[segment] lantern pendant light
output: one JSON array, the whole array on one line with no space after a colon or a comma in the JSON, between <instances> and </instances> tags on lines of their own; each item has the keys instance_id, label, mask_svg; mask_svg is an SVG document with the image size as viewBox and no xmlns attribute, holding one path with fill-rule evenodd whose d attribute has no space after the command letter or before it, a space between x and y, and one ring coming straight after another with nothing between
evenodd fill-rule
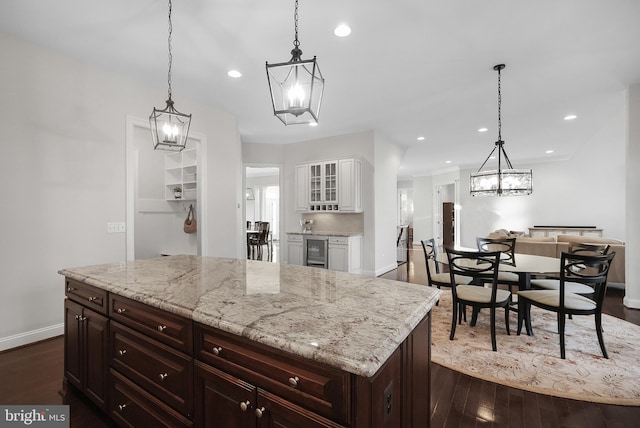
<instances>
[{"instance_id":1,"label":"lantern pendant light","mask_svg":"<svg viewBox=\"0 0 640 428\"><path fill-rule=\"evenodd\" d=\"M185 148L187 142L191 119L191 114L184 114L175 109L172 97L171 77L172 61L172 53L171 49L172 35L172 24L171 20L172 4L171 0L169 0L168 31L168 98L164 109L154 108L152 113L149 118L152 134L153 143L156 150L181 151Z\"/></svg>"},{"instance_id":2,"label":"lantern pendant light","mask_svg":"<svg viewBox=\"0 0 640 428\"><path fill-rule=\"evenodd\" d=\"M297 124L310 124L317 123L324 89L324 79L319 68L315 57L309 60L301 60L302 52L299 47L300 43L298 39L298 0L296 0L294 17L295 31L294 47L291 52L292 57L288 62L273 64L266 63L266 68L274 114L286 125Z\"/></svg>"},{"instance_id":3,"label":"lantern pendant light","mask_svg":"<svg viewBox=\"0 0 640 428\"><path fill-rule=\"evenodd\" d=\"M471 196L504 196L527 195L532 193L532 169L514 169L504 149L504 142L501 136L501 71L505 68L505 64L498 64L492 68L498 72L498 138L493 149L482 165L476 173L472 173L470 177L470 192ZM498 169L492 170L482 171L482 169L497 149ZM503 156L506 163L507 168L502 169L502 160Z\"/></svg>"}]
</instances>

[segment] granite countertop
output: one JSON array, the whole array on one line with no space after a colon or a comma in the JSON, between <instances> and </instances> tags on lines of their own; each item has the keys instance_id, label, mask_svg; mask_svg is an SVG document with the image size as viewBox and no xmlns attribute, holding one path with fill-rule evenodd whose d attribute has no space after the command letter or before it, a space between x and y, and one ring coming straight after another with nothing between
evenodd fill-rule
<instances>
[{"instance_id":1,"label":"granite countertop","mask_svg":"<svg viewBox=\"0 0 640 428\"><path fill-rule=\"evenodd\" d=\"M430 287L322 269L249 260L180 255L159 258L63 269L58 273L116 294L174 313L227 332L365 377L371 377L432 308L441 292Z\"/></svg>"},{"instance_id":2,"label":"granite countertop","mask_svg":"<svg viewBox=\"0 0 640 428\"><path fill-rule=\"evenodd\" d=\"M363 232L346 232L324 231L315 231L307 232L295 231L293 232L286 232L286 234L295 235L323 236L349 237L354 236L363 236Z\"/></svg>"}]
</instances>

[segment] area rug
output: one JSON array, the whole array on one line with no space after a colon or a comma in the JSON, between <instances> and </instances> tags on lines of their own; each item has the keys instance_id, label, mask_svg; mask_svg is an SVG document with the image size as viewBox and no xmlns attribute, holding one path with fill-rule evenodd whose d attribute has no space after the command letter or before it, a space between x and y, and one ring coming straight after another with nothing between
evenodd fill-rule
<instances>
[{"instance_id":1,"label":"area rug","mask_svg":"<svg viewBox=\"0 0 640 428\"><path fill-rule=\"evenodd\" d=\"M640 326L603 314L604 339L610 359L602 357L595 332L593 316L577 316L567 321L565 334L566 360L561 360L555 313L531 307L532 325L535 336L527 337L524 327L521 335L517 336L517 313L511 314L511 335L507 335L504 325L504 310L498 309L496 316L497 352L492 352L489 323L489 310L483 309L474 328L464 322L457 326L454 341L449 340L451 321L451 296L449 290L444 290L439 305L434 307L432 313L432 362L477 378L541 394L592 402L640 407ZM472 318L468 309L468 322Z\"/></svg>"}]
</instances>

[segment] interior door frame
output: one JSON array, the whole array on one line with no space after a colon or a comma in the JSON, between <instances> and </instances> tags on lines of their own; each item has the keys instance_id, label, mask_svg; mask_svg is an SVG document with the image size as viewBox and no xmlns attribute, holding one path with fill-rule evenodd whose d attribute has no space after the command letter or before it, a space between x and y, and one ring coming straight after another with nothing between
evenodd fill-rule
<instances>
[{"instance_id":1,"label":"interior door frame","mask_svg":"<svg viewBox=\"0 0 640 428\"><path fill-rule=\"evenodd\" d=\"M126 190L126 261L135 260L135 179L138 173L138 154L134 142L135 128L142 128L151 133L149 121L132 116L126 116L125 146L125 156L126 168L125 172ZM207 201L205 187L207 173L206 164L206 135L190 132L188 138L195 141L198 152L196 161L198 166L197 181L197 206L196 217L198 221L198 236L197 253L201 256L206 256L207 242ZM151 148L152 141L150 137L149 144Z\"/></svg>"},{"instance_id":2,"label":"interior door frame","mask_svg":"<svg viewBox=\"0 0 640 428\"><path fill-rule=\"evenodd\" d=\"M247 168L278 168L279 197L278 206L279 213L278 236L278 240L280 244L280 260L282 260L283 254L283 236L284 234L282 226L284 223L284 218L285 214L283 208L283 203L284 175L283 173L284 169L282 164L269 164L247 163L243 163L242 170L242 194L244 195L246 191ZM245 225L247 220L246 215L246 197L243 196L242 201L242 224ZM246 243L243 240L239 248L246 248ZM242 236L244 240L245 236L243 232Z\"/></svg>"}]
</instances>

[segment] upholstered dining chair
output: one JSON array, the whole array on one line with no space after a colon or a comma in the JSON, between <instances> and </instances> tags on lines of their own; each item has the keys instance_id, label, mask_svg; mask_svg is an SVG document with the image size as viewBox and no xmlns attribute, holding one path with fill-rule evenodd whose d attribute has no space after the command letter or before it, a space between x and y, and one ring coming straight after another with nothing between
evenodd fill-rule
<instances>
[{"instance_id":1,"label":"upholstered dining chair","mask_svg":"<svg viewBox=\"0 0 640 428\"><path fill-rule=\"evenodd\" d=\"M606 255L610 249L610 245L606 244L598 244L572 243L569 248L569 253L585 255ZM552 278L532 279L530 282L532 289L558 290L560 286L560 281L558 277ZM594 288L588 285L578 282L567 281L565 284L565 291L572 293L588 296L592 295L594 292Z\"/></svg>"},{"instance_id":2,"label":"upholstered dining chair","mask_svg":"<svg viewBox=\"0 0 640 428\"><path fill-rule=\"evenodd\" d=\"M446 248L451 280L452 285L453 309L450 340L454 339L456 328L456 317L460 321L456 311L463 305L472 307L475 313L482 308L490 308L491 343L493 351L497 351L495 321L497 308L501 307L505 308L505 320L506 332L510 335L509 320L509 311L511 300L511 291L498 289L498 276L501 253L497 251L491 252L460 251ZM490 284L490 286L455 284L455 276L472 277L473 283L484 284Z\"/></svg>"},{"instance_id":3,"label":"upholstered dining chair","mask_svg":"<svg viewBox=\"0 0 640 428\"><path fill-rule=\"evenodd\" d=\"M440 265L437 261L438 249L433 238L422 240L421 244L424 252L426 269L428 285L432 287L434 286L439 289L442 287L451 287L451 278L448 272L440 272ZM468 284L472 279L468 277L456 276L455 279L456 284ZM461 314L465 315L465 322L466 320L466 315L464 311L461 311ZM438 305L439 301L435 303Z\"/></svg>"},{"instance_id":4,"label":"upholstered dining chair","mask_svg":"<svg viewBox=\"0 0 640 428\"><path fill-rule=\"evenodd\" d=\"M259 233L250 235L250 244L252 248L252 253L256 256L253 258L263 259L263 246L267 246L268 255L267 260L271 260L272 256L272 250L270 240L270 222L256 221L255 224L255 228Z\"/></svg>"},{"instance_id":5,"label":"upholstered dining chair","mask_svg":"<svg viewBox=\"0 0 640 428\"><path fill-rule=\"evenodd\" d=\"M608 358L603 338L602 321L602 307L607 286L607 278L611 262L616 252L603 255L588 255L562 252L560 263L560 277L558 290L524 290L519 292L518 307L518 327L517 334L521 333L522 324L525 323L528 336L534 334L531 326L530 309L531 305L557 313L558 332L560 340L560 350L561 358L565 360L565 324L567 315L594 315L596 332L603 357ZM593 292L590 297L566 291L567 283L580 283L592 288Z\"/></svg>"}]
</instances>

